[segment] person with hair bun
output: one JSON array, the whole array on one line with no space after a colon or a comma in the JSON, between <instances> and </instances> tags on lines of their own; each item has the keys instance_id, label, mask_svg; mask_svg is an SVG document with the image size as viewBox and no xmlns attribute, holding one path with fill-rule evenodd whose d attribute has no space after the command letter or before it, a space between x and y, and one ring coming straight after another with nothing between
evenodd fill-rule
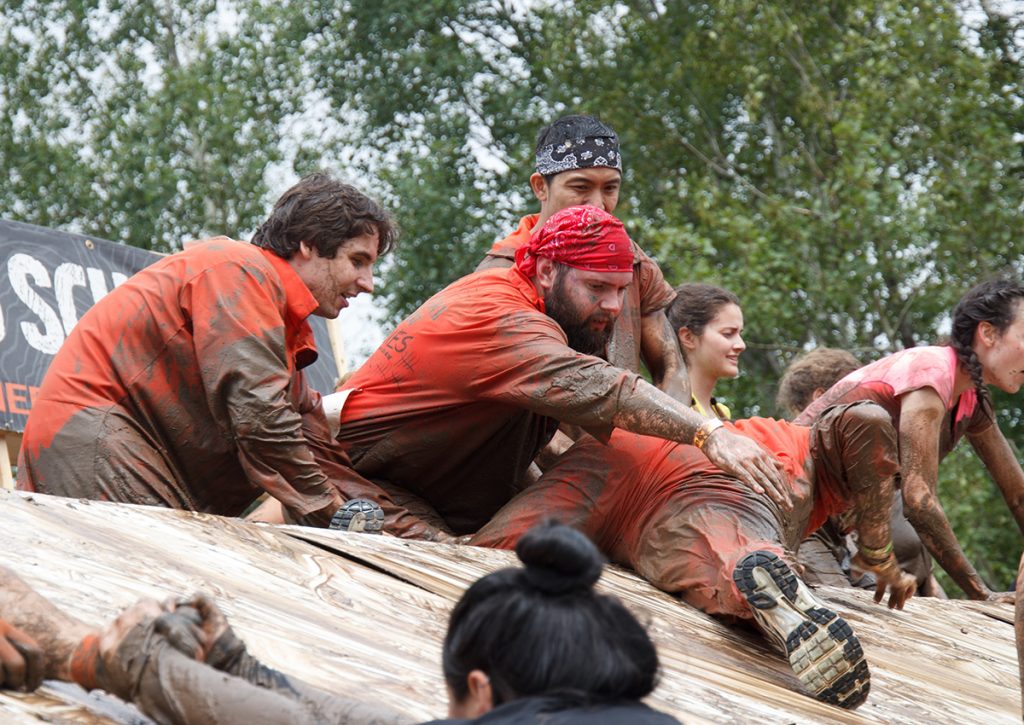
<instances>
[{"instance_id":1,"label":"person with hair bun","mask_svg":"<svg viewBox=\"0 0 1024 725\"><path fill-rule=\"evenodd\" d=\"M797 423L810 425L836 406L857 401L874 401L888 413L897 431L902 499L906 516L933 557L972 600L1012 601L1012 593L993 593L966 558L937 497L938 464L965 435L999 487L1019 527L1024 533L1024 472L996 423L987 384L1015 394L1024 382L1024 286L1016 279L1004 277L982 282L966 293L953 310L950 340L947 346L910 348L887 356L844 377L796 418Z\"/></svg>"},{"instance_id":2,"label":"person with hair bun","mask_svg":"<svg viewBox=\"0 0 1024 725\"><path fill-rule=\"evenodd\" d=\"M656 649L644 628L618 599L593 590L606 562L596 548L580 531L550 521L529 530L514 547L525 568L508 568L487 575L470 586L452 611L443 649L443 670L449 693L451 719L442 722L519 723L543 722L552 725L591 723L653 725L678 721L639 702L656 686L659 663Z\"/></svg>"},{"instance_id":3,"label":"person with hair bun","mask_svg":"<svg viewBox=\"0 0 1024 725\"><path fill-rule=\"evenodd\" d=\"M718 286L700 283L686 283L675 288L676 296L667 313L669 323L675 333L686 364L691 386L691 407L706 417L728 420L732 417L729 408L715 399L712 389L720 378L734 378L739 374L738 359L746 347L742 337L743 327L743 316L739 301L735 294Z\"/></svg>"}]
</instances>

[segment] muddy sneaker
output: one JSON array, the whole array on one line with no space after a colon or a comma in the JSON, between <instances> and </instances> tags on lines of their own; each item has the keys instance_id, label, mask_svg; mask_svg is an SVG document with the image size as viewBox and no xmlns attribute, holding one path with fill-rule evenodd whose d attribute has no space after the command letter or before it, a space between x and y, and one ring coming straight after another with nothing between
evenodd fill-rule
<instances>
[{"instance_id":1,"label":"muddy sneaker","mask_svg":"<svg viewBox=\"0 0 1024 725\"><path fill-rule=\"evenodd\" d=\"M733 578L740 592L745 596L762 631L785 653L796 676L816 699L848 709L856 708L866 700L870 686L870 676L860 643L845 620L818 600L782 559L773 553L761 550L747 555L735 567Z\"/></svg>"},{"instance_id":2,"label":"muddy sneaker","mask_svg":"<svg viewBox=\"0 0 1024 725\"><path fill-rule=\"evenodd\" d=\"M364 499L355 498L344 503L333 516L329 525L330 529L352 532L379 533L383 530L384 514L380 506L375 502Z\"/></svg>"}]
</instances>

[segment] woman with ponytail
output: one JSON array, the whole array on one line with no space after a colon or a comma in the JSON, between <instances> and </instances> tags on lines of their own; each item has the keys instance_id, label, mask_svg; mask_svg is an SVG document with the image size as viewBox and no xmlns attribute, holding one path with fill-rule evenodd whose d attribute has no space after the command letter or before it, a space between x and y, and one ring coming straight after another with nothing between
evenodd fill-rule
<instances>
[{"instance_id":1,"label":"woman with ponytail","mask_svg":"<svg viewBox=\"0 0 1024 725\"><path fill-rule=\"evenodd\" d=\"M965 434L998 486L1023 533L1024 529L1024 472L995 422L987 384L1015 394L1024 382L1024 285L1015 279L999 278L978 284L964 296L953 310L951 339L947 346L910 348L881 359L847 375L813 403L795 421L808 426L835 406L860 400L875 401L888 412L898 432L903 511L929 552L971 599L1012 601L1012 595L991 592L966 557L937 498L938 464Z\"/></svg>"}]
</instances>

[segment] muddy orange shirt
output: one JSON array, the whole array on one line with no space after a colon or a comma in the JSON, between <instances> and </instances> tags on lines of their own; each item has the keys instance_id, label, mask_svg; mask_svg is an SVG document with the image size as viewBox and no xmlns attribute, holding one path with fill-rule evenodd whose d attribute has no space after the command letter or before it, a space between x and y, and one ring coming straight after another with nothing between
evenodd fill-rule
<instances>
[{"instance_id":1,"label":"muddy orange shirt","mask_svg":"<svg viewBox=\"0 0 1024 725\"><path fill-rule=\"evenodd\" d=\"M641 318L645 315L663 309L671 303L675 296L674 290L666 281L658 265L634 241L633 246L634 257L633 282L627 289L622 311L616 322L608 345L607 360L616 366L636 372L640 372L641 356ZM512 266L516 250L527 243L539 217L535 214L523 217L515 231L507 237L494 243L487 254L488 261L493 265Z\"/></svg>"},{"instance_id":2,"label":"muddy orange shirt","mask_svg":"<svg viewBox=\"0 0 1024 725\"><path fill-rule=\"evenodd\" d=\"M631 394L641 378L600 359L571 350L560 326L546 314L533 282L514 267L489 269L466 276L435 295L399 325L345 386L354 390L342 411L339 438L359 473L370 479L390 482L425 498L458 534L476 530L518 491L527 467L561 421L592 428L608 428L623 398Z\"/></svg>"},{"instance_id":3,"label":"muddy orange shirt","mask_svg":"<svg viewBox=\"0 0 1024 725\"><path fill-rule=\"evenodd\" d=\"M319 510L336 498L303 439L301 413L316 403L299 370L317 359L311 329L306 320L318 304L287 262L260 248L220 237L166 258L136 274L85 313L56 355L46 375L26 427L19 467L18 488L56 494L156 504L237 516L264 489L299 515Z\"/></svg>"}]
</instances>

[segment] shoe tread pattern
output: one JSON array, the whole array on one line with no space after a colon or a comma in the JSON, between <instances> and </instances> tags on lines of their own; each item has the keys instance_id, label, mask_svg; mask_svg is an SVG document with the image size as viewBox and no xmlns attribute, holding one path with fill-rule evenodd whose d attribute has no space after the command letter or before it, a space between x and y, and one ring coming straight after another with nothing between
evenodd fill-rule
<instances>
[{"instance_id":1,"label":"shoe tread pattern","mask_svg":"<svg viewBox=\"0 0 1024 725\"><path fill-rule=\"evenodd\" d=\"M800 581L786 563L772 552L756 551L741 560L734 571L733 578L739 590L747 600L756 619L769 637L785 651L795 675L819 700L852 710L866 700L870 687L870 676L861 645L847 622L816 599ZM779 607L784 607L790 612L797 612L804 620L788 631L782 631L779 623L787 620L772 614ZM769 576L775 587L760 585L754 574L758 568Z\"/></svg>"}]
</instances>

